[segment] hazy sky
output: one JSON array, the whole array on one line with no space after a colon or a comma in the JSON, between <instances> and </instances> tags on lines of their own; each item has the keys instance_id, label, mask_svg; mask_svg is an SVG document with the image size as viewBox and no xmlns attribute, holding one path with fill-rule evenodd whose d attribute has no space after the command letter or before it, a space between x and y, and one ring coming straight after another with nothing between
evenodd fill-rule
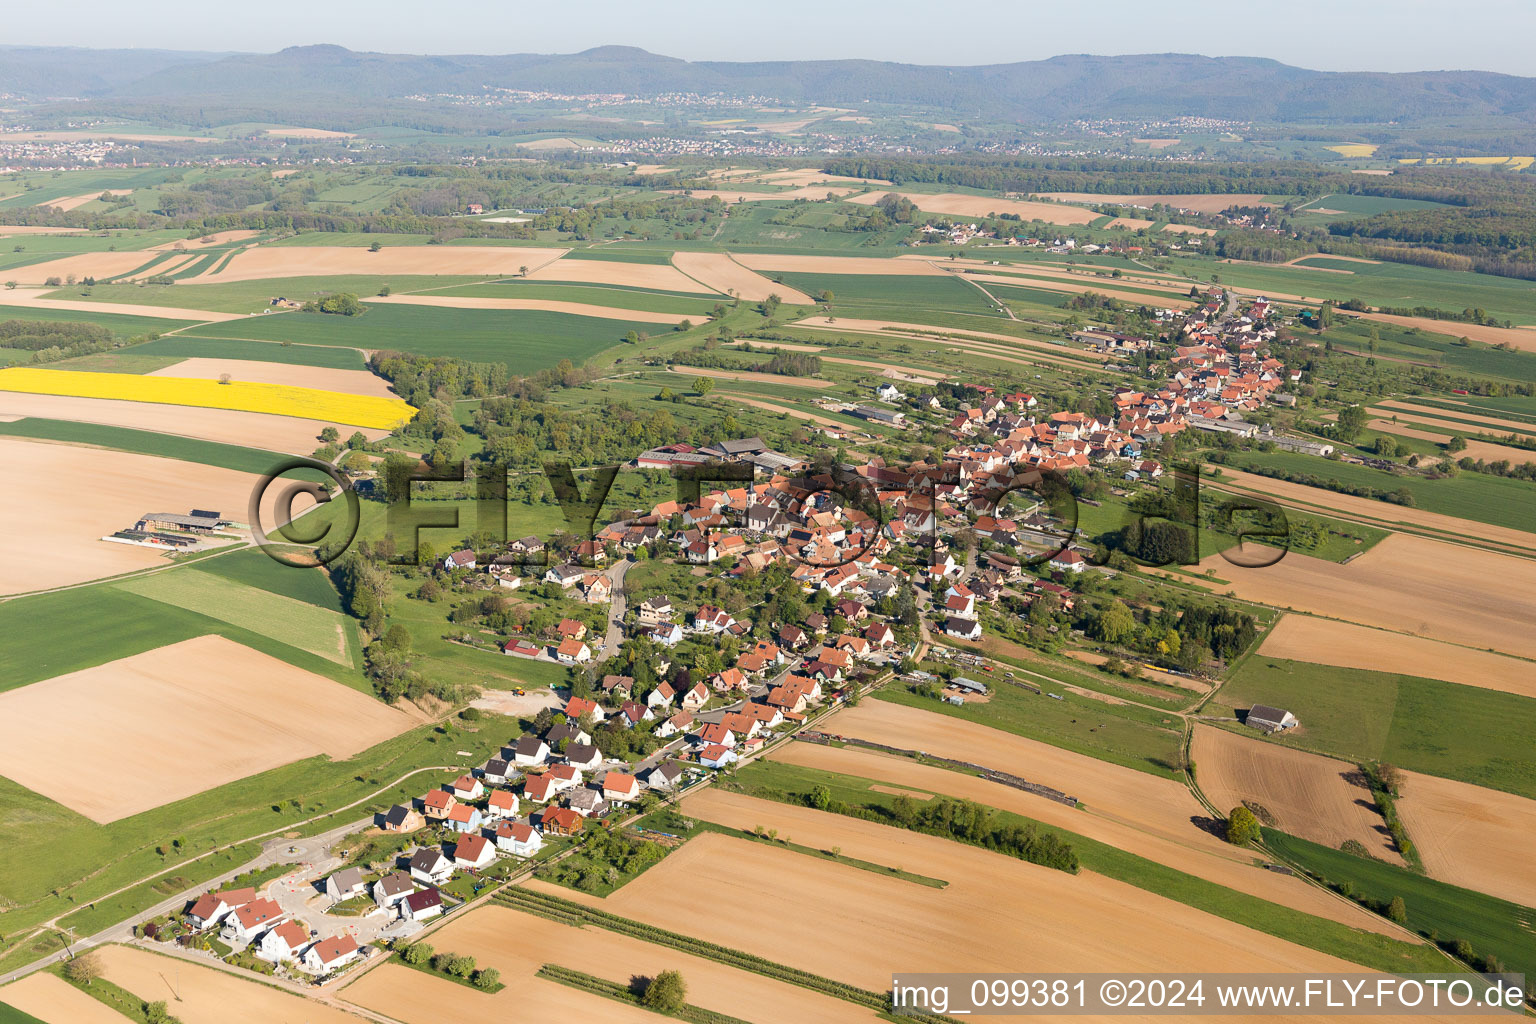
<instances>
[{"instance_id":1,"label":"hazy sky","mask_svg":"<svg viewBox=\"0 0 1536 1024\"><path fill-rule=\"evenodd\" d=\"M1106 54L1172 52L1271 57L1293 65L1330 70L1480 69L1536 75L1530 47L1536 36L1536 2L1529 0L1224 0L881 0L575 0L563 3L478 0L366 0L270 0L256 5L202 0L140 0L125 7L119 0L73 0L64 8L38 3L12 5L6 15L5 43L216 50L271 51L298 44L334 43L358 50L422 53L571 52L602 44L625 44L691 60L763 60L856 57L930 64L977 64L1038 59L1064 53Z\"/></svg>"}]
</instances>

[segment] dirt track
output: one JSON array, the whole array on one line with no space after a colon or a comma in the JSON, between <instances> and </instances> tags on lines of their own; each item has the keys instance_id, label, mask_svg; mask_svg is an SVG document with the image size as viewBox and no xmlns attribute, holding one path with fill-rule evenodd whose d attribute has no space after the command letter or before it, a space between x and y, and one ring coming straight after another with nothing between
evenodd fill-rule
<instances>
[{"instance_id":1,"label":"dirt track","mask_svg":"<svg viewBox=\"0 0 1536 1024\"><path fill-rule=\"evenodd\" d=\"M1402 795L1397 802L1398 811L1431 877L1507 899L1528 907L1536 906L1536 873L1531 870L1530 842L1536 831L1536 801L1451 780L1405 772Z\"/></svg>"},{"instance_id":2,"label":"dirt track","mask_svg":"<svg viewBox=\"0 0 1536 1024\"><path fill-rule=\"evenodd\" d=\"M1190 756L1198 767L1200 787L1216 806L1224 812L1249 800L1270 811L1278 828L1334 849L1351 838L1363 844L1373 857L1402 865L1363 779L1353 781L1359 774L1356 765L1238 735L1211 726L1195 725Z\"/></svg>"},{"instance_id":3,"label":"dirt track","mask_svg":"<svg viewBox=\"0 0 1536 1024\"><path fill-rule=\"evenodd\" d=\"M1271 657L1351 668L1399 673L1443 680L1536 698L1536 664L1484 651L1328 619L1292 614L1286 615L1266 637L1259 651Z\"/></svg>"}]
</instances>

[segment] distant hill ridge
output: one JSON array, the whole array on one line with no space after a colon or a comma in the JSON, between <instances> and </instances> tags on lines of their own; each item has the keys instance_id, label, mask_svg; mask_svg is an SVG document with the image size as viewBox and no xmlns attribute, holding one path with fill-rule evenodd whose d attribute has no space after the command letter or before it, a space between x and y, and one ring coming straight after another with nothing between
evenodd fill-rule
<instances>
[{"instance_id":1,"label":"distant hill ridge","mask_svg":"<svg viewBox=\"0 0 1536 1024\"><path fill-rule=\"evenodd\" d=\"M157 51L0 47L0 89L31 98L83 95L99 102L205 108L289 105L299 110L337 101L378 103L416 94L477 92L486 87L573 93L608 92L651 94L672 91L770 96L794 103L917 105L951 112L957 117L1033 124L1079 119L1154 119L1188 116L1250 121L1374 123L1498 115L1536 120L1536 79L1477 71L1390 73L1312 71L1261 58L1162 54L1119 56L1066 55L1038 61L978 66L925 66L866 60L746 62L691 62L630 47L604 46L573 54L419 55L356 52L332 44L288 48L273 54L216 55Z\"/></svg>"}]
</instances>

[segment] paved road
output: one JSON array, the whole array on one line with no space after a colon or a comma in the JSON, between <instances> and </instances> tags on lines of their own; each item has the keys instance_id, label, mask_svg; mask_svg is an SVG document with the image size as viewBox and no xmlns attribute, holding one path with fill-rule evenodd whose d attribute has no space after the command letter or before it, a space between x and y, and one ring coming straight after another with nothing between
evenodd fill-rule
<instances>
[{"instance_id":1,"label":"paved road","mask_svg":"<svg viewBox=\"0 0 1536 1024\"><path fill-rule=\"evenodd\" d=\"M623 639L623 623L627 605L627 601L624 591L624 580L630 568L637 564L626 557L614 563L604 572L611 584L611 595L608 627L602 643L597 652L594 661L600 661L610 656L617 651Z\"/></svg>"}]
</instances>

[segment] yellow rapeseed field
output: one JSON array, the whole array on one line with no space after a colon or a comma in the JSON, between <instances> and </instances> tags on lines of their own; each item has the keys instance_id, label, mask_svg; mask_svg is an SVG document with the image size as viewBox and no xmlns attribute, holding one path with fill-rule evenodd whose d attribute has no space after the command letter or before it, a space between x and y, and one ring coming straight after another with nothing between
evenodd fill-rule
<instances>
[{"instance_id":1,"label":"yellow rapeseed field","mask_svg":"<svg viewBox=\"0 0 1536 1024\"><path fill-rule=\"evenodd\" d=\"M1346 158L1357 158L1370 157L1375 153L1377 146L1370 144L1340 144L1325 147L1329 150L1337 153Z\"/></svg>"},{"instance_id":2,"label":"yellow rapeseed field","mask_svg":"<svg viewBox=\"0 0 1536 1024\"><path fill-rule=\"evenodd\" d=\"M203 379L13 367L0 370L0 391L132 401L264 413L319 420L360 427L387 429L410 419L416 410L402 399L357 395L286 385L238 381L227 383Z\"/></svg>"},{"instance_id":3,"label":"yellow rapeseed field","mask_svg":"<svg viewBox=\"0 0 1536 1024\"><path fill-rule=\"evenodd\" d=\"M1483 165L1503 165L1512 170L1521 171L1536 163L1536 157L1528 156L1464 156L1460 157L1437 157L1420 160L1416 158L1402 158L1398 161L1403 164L1420 163L1430 164L1443 163L1461 163Z\"/></svg>"}]
</instances>

